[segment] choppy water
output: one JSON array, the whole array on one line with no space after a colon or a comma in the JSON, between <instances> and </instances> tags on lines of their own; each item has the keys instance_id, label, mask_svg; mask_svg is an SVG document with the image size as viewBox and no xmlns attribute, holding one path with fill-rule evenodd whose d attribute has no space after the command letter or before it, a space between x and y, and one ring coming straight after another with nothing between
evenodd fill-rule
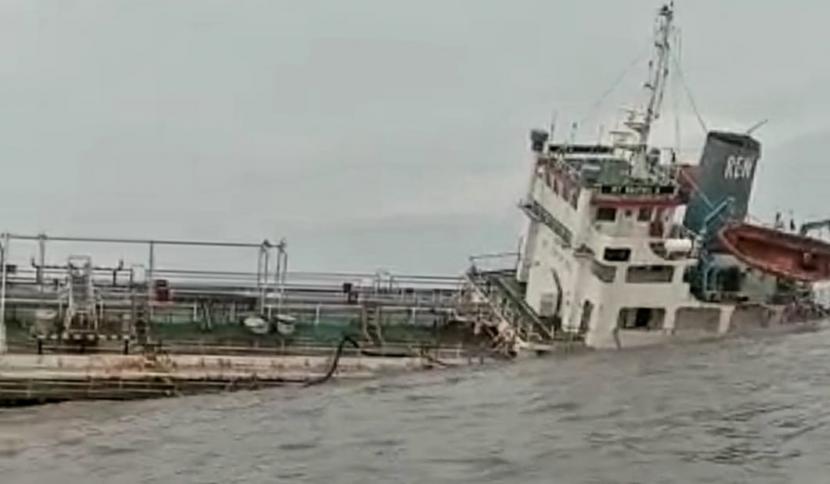
<instances>
[{"instance_id":1,"label":"choppy water","mask_svg":"<svg viewBox=\"0 0 830 484\"><path fill-rule=\"evenodd\" d=\"M695 482L830 483L830 330L784 336L745 338L705 344L530 361L482 370L454 370L319 387L127 403L78 403L0 411L0 483L203 483L262 482L357 483L378 482L415 483L465 482L474 483L690 483Z\"/></svg>"}]
</instances>

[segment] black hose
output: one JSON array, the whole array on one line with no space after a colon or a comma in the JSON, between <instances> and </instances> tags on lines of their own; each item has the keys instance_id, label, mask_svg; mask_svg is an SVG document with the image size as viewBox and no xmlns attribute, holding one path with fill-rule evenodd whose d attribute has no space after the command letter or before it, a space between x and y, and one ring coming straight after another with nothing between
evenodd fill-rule
<instances>
[{"instance_id":1,"label":"black hose","mask_svg":"<svg viewBox=\"0 0 830 484\"><path fill-rule=\"evenodd\" d=\"M409 352L395 352L375 351L363 349L360 349L360 354L364 356L371 357L399 358L406 358L414 356Z\"/></svg>"},{"instance_id":2,"label":"black hose","mask_svg":"<svg viewBox=\"0 0 830 484\"><path fill-rule=\"evenodd\" d=\"M447 368L452 368L458 366L458 365L445 362L441 360L436 356L431 355L429 352L429 348L425 346L421 346L419 353L420 357L428 362L440 367Z\"/></svg>"},{"instance_id":3,"label":"black hose","mask_svg":"<svg viewBox=\"0 0 830 484\"><path fill-rule=\"evenodd\" d=\"M339 363L339 361L346 343L350 343L354 347L362 351L360 345L354 339L347 335L342 338L342 339L338 345L329 368L325 375L317 378L310 378L304 381L304 386L311 386L323 383L329 380L337 370Z\"/></svg>"},{"instance_id":4,"label":"black hose","mask_svg":"<svg viewBox=\"0 0 830 484\"><path fill-rule=\"evenodd\" d=\"M315 378L309 378L299 382L288 380L285 383L301 383L303 387L307 387L324 383L331 379L337 370L344 348L347 343L356 349L360 355L370 357L411 357L415 355L408 353L387 353L374 351L363 349L357 341L350 336L344 335L336 349L329 367L326 373L322 376ZM449 368L457 367L457 364L448 363L441 360L436 356L430 355L427 347L420 347L419 355L428 362L440 367ZM489 352L491 357L499 356L492 351Z\"/></svg>"},{"instance_id":5,"label":"black hose","mask_svg":"<svg viewBox=\"0 0 830 484\"><path fill-rule=\"evenodd\" d=\"M330 365L325 375L320 377L307 379L302 382L303 386L307 387L324 383L332 378L339 365L339 361L342 355L344 347L348 343L358 350L359 354L369 357L391 357L395 358L412 357L412 353L390 353L380 352L363 349L358 342L346 334L341 340L336 349ZM454 367L455 365L441 361L436 357L429 355L427 349L422 347L420 352L420 356L429 362L442 367Z\"/></svg>"}]
</instances>

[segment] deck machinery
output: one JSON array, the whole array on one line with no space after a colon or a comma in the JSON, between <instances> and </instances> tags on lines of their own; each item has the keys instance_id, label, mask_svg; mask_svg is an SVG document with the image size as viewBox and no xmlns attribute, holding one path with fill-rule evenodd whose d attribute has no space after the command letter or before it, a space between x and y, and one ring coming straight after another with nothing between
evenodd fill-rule
<instances>
[{"instance_id":1,"label":"deck machinery","mask_svg":"<svg viewBox=\"0 0 830 484\"><path fill-rule=\"evenodd\" d=\"M15 235L3 236L2 280L0 286L0 317L14 333L7 344L35 348L39 351L77 350L84 351L130 351L164 346L209 351L208 347L239 351L252 346L263 348L303 345L329 347L344 334L350 334L371 346L393 346L402 340L411 343L421 338L423 343L434 343L437 327L452 319L461 281L458 277L403 275L380 271L376 273L323 273L287 271L288 258L286 242L236 243L200 241L142 240ZM159 252L170 246L186 252L193 248L208 249L214 258L245 263L257 271L221 270L203 264L171 267L159 264ZM121 253L117 248L128 247L146 252L142 262L119 260L114 264L102 265L92 255L63 254L62 245L91 248L92 243L101 254ZM31 254L28 264L19 263ZM57 263L46 256L60 258Z\"/></svg>"}]
</instances>

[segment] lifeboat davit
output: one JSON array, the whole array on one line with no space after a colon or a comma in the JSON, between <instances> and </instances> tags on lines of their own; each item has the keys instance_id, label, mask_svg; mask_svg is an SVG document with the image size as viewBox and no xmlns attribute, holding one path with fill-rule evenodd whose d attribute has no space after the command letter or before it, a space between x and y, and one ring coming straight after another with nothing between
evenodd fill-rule
<instances>
[{"instance_id":1,"label":"lifeboat davit","mask_svg":"<svg viewBox=\"0 0 830 484\"><path fill-rule=\"evenodd\" d=\"M811 238L751 224L737 223L727 225L719 232L719 240L723 248L743 262L751 267L780 277L803 282L811 282L830 280L830 244Z\"/></svg>"}]
</instances>

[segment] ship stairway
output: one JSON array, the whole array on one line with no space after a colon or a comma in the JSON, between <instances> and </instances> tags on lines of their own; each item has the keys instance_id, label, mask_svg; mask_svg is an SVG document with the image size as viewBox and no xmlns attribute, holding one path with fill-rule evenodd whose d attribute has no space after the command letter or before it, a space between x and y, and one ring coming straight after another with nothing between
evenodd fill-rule
<instances>
[{"instance_id":1,"label":"ship stairway","mask_svg":"<svg viewBox=\"0 0 830 484\"><path fill-rule=\"evenodd\" d=\"M381 325L381 306L376 303L366 303L362 306L361 315L361 328L364 342L376 346L383 346L384 342Z\"/></svg>"},{"instance_id":2,"label":"ship stairway","mask_svg":"<svg viewBox=\"0 0 830 484\"><path fill-rule=\"evenodd\" d=\"M131 308L132 318L130 332L135 338L138 344L147 348L150 340L150 333L151 311L150 297L146 290L134 291L131 295Z\"/></svg>"},{"instance_id":3,"label":"ship stairway","mask_svg":"<svg viewBox=\"0 0 830 484\"><path fill-rule=\"evenodd\" d=\"M60 295L61 305L65 307L63 318L63 327L68 332L85 332L94 333L98 331L98 310L100 303L100 298L93 284L91 259L88 257L74 256L69 259L67 267L67 276L63 290Z\"/></svg>"},{"instance_id":4,"label":"ship stairway","mask_svg":"<svg viewBox=\"0 0 830 484\"><path fill-rule=\"evenodd\" d=\"M214 324L214 319L212 305L210 301L206 300L201 300L199 305L202 313L202 321L201 329L204 331L212 331Z\"/></svg>"},{"instance_id":5,"label":"ship stairway","mask_svg":"<svg viewBox=\"0 0 830 484\"><path fill-rule=\"evenodd\" d=\"M542 352L551 350L552 346L558 335L552 326L545 324L532 309L525 302L514 282L514 271L482 271L472 268L466 273L466 279L478 297L485 302L489 310L491 317L481 319L485 325L495 331L495 339L498 345L510 341L514 352L518 350L528 350Z\"/></svg>"}]
</instances>

